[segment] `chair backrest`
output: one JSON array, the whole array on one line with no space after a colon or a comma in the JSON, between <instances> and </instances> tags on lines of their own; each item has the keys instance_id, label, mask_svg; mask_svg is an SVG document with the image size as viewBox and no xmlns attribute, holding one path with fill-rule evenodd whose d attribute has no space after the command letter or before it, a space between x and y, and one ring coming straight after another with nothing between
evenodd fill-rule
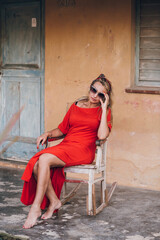
<instances>
[{"instance_id":1,"label":"chair backrest","mask_svg":"<svg viewBox=\"0 0 160 240\"><path fill-rule=\"evenodd\" d=\"M98 171L101 167L102 167L106 166L106 162L107 148L107 140L105 141L99 145L97 147L96 157L95 160L96 162L95 163Z\"/></svg>"}]
</instances>

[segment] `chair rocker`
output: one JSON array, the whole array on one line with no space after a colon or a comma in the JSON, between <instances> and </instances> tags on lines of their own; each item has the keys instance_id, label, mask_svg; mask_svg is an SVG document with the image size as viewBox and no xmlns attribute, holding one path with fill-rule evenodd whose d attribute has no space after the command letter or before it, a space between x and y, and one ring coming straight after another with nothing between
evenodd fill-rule
<instances>
[{"instance_id":1,"label":"chair rocker","mask_svg":"<svg viewBox=\"0 0 160 240\"><path fill-rule=\"evenodd\" d=\"M103 210L103 208L107 206L110 200L117 185L117 182L114 182L111 186L109 191L107 191L106 186L106 163L107 143L107 139L105 140L97 140L96 143L96 155L95 159L92 164L86 164L68 167L65 167L64 170L66 177L66 179L64 185L63 194L63 198L61 199L62 205L69 201L76 193L77 191L80 187L82 183L88 184L88 193L87 197L86 202L87 215L95 215L99 213L99 212ZM96 208L96 204L95 183L97 183L100 182L101 190L101 204L97 207ZM67 173L71 173L84 174L88 175L88 179L86 181L85 179L69 178L67 177ZM69 192L66 196L66 184L69 183L79 183ZM48 146L48 142L54 141L65 137L63 135L62 137L50 138L49 137L46 144L46 148Z\"/></svg>"}]
</instances>

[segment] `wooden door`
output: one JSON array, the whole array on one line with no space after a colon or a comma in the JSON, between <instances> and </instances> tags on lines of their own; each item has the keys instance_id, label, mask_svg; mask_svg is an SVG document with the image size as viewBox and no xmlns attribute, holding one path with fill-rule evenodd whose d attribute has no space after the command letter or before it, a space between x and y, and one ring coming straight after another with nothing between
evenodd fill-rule
<instances>
[{"instance_id":1,"label":"wooden door","mask_svg":"<svg viewBox=\"0 0 160 240\"><path fill-rule=\"evenodd\" d=\"M14 127L8 139L3 145L7 144L14 136L19 136L19 140L15 143L3 154L2 158L21 160L28 159L37 152L35 142L36 138L40 135L44 127L43 115L44 113L43 109L44 71L44 47L43 14L43 7L41 1L1 1L1 30L0 41L1 45L0 78L0 131L2 131L9 120L15 112L19 110L21 106L25 106L20 118Z\"/></svg>"}]
</instances>

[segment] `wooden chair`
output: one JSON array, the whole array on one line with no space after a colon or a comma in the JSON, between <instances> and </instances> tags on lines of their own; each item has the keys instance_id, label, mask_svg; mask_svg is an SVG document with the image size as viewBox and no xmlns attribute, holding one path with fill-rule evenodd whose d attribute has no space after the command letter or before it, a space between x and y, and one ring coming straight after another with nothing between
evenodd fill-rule
<instances>
[{"instance_id":1,"label":"wooden chair","mask_svg":"<svg viewBox=\"0 0 160 240\"><path fill-rule=\"evenodd\" d=\"M109 191L107 191L106 186L106 163L107 143L107 139L105 140L97 140L96 143L96 154L94 162L91 164L84 165L80 165L69 167L65 167L64 170L66 177L64 188L63 196L62 201L61 199L63 205L64 204L72 198L80 187L82 183L88 184L88 193L86 203L87 207L87 214L90 215L95 215L99 213L99 212L103 210L103 208L107 206L112 196L117 184L115 181L111 186ZM97 207L96 208L96 204L95 183L99 183L98 182L100 183L101 200L101 204ZM68 178L68 173L84 174L88 175L88 179L87 180L83 179L72 178ZM66 196L66 183L79 183L69 192ZM47 140L50 141L56 140L61 138L53 138Z\"/></svg>"}]
</instances>

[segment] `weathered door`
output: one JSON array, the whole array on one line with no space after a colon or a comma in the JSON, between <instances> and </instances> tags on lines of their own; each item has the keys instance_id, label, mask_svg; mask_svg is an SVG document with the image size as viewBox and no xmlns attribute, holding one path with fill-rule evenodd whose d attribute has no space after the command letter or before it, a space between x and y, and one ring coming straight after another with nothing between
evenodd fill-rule
<instances>
[{"instance_id":1,"label":"weathered door","mask_svg":"<svg viewBox=\"0 0 160 240\"><path fill-rule=\"evenodd\" d=\"M0 64L0 132L2 131L7 123L14 113L20 109L20 107L24 105L25 107L18 122L14 127L8 139L3 145L7 144L14 136L19 136L19 140L15 143L3 154L3 158L19 160L28 159L36 152L35 140L43 130L44 125L43 116L43 97L44 75L44 65L43 18L43 5L41 1L19 1L21 0L14 1L10 0L6 1L0 0L1 17L0 36L1 51L0 54L1 59Z\"/></svg>"}]
</instances>

